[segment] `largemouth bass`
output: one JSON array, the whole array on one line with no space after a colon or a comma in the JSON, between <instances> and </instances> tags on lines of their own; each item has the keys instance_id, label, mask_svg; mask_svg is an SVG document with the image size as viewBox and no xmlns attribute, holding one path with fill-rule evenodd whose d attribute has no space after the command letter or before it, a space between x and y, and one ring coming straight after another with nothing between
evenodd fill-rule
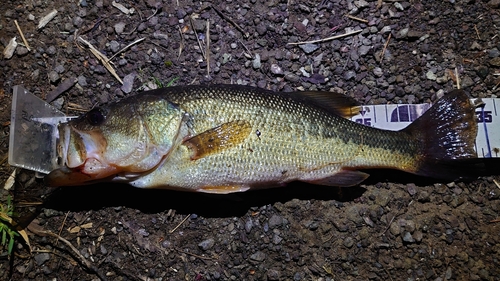
<instances>
[{"instance_id":1,"label":"largemouth bass","mask_svg":"<svg viewBox=\"0 0 500 281\"><path fill-rule=\"evenodd\" d=\"M277 93L257 88L231 85L178 86L141 93L110 105L95 108L77 119L59 125L60 138L58 147L62 168L53 171L44 179L49 186L83 185L103 181L117 181L143 188L158 188L215 193L241 192L251 189L280 186L295 180L329 186L355 186L369 176L359 169L381 168L396 169L415 174L449 180L454 180L467 176L465 167L450 165L453 160L475 158L474 142L477 132L475 108L462 90L454 90L439 100L421 117L401 131L386 131L362 125L343 118L352 113L353 104L347 98L327 92L309 92Z\"/></svg>"}]
</instances>

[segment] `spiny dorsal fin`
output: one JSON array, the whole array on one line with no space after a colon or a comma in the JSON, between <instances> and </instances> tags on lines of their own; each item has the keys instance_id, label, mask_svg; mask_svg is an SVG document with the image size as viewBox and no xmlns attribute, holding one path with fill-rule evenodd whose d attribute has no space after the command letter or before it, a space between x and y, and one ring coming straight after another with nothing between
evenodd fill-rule
<instances>
[{"instance_id":1,"label":"spiny dorsal fin","mask_svg":"<svg viewBox=\"0 0 500 281\"><path fill-rule=\"evenodd\" d=\"M349 118L356 115L360 113L361 107L359 103L354 99L350 97L343 94L333 92L319 91L299 91L289 93L291 97L302 102L306 102L311 103L339 116L346 118Z\"/></svg>"},{"instance_id":2,"label":"spiny dorsal fin","mask_svg":"<svg viewBox=\"0 0 500 281\"><path fill-rule=\"evenodd\" d=\"M241 143L248 137L251 132L252 126L248 121L241 121L239 120L226 123L185 140L183 144L189 147L193 152L191 159L194 160L202 158L208 155L217 153Z\"/></svg>"}]
</instances>

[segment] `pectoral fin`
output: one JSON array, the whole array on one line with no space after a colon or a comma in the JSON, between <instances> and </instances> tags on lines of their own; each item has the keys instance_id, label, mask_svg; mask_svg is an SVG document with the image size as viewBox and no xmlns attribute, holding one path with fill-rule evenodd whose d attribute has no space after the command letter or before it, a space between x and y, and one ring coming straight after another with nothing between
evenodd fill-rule
<instances>
[{"instance_id":1,"label":"pectoral fin","mask_svg":"<svg viewBox=\"0 0 500 281\"><path fill-rule=\"evenodd\" d=\"M248 137L252 130L251 124L247 121L238 121L240 120L226 123L212 129L210 129L200 134L185 140L183 144L190 148L193 152L190 159L194 160L202 158L209 155L218 153L241 143Z\"/></svg>"},{"instance_id":2,"label":"pectoral fin","mask_svg":"<svg viewBox=\"0 0 500 281\"><path fill-rule=\"evenodd\" d=\"M331 176L316 180L306 181L313 184L331 186L344 187L348 187L357 185L364 181L365 179L369 177L369 174L355 170L341 170L341 171Z\"/></svg>"}]
</instances>

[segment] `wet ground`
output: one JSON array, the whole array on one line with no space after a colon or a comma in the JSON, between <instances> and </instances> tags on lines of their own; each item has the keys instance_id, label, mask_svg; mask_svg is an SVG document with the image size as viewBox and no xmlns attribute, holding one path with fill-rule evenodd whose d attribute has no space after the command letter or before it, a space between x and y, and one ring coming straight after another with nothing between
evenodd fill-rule
<instances>
[{"instance_id":1,"label":"wet ground","mask_svg":"<svg viewBox=\"0 0 500 281\"><path fill-rule=\"evenodd\" d=\"M173 83L177 85L210 83L245 84L280 91L303 90L324 90L345 93L364 104L407 103L429 102L456 87L457 73L462 88L473 97L496 97L500 74L499 1L448 0L444 1L260 1L120 1L122 8L110 1L35 1L3 2L0 14L0 51L16 36L19 44L11 58L0 60L0 149L2 186L13 170L7 163L10 110L13 85L23 84L26 89L70 114L79 114L95 105L114 101L143 90ZM17 218L30 225L28 231L32 252L18 239L12 256L2 247L0 254L0 280L27 280L396 280L500 280L500 197L499 176L482 178L472 182L442 183L389 171L374 171L367 182L355 188L330 188L295 183L288 187L224 196L213 196L156 190L142 190L111 184L55 189L47 188L31 171L19 171L13 189L0 191L0 201L5 204L8 196L14 199ZM80 37L108 57L123 85L103 66ZM299 45L289 43L322 39L354 31L360 32L340 38ZM39 20L55 9L58 15L38 30ZM18 22L30 47L29 52L18 33L14 20ZM59 240L45 232L55 233L66 240ZM37 214L33 221L28 217L31 212Z\"/></svg>"}]
</instances>

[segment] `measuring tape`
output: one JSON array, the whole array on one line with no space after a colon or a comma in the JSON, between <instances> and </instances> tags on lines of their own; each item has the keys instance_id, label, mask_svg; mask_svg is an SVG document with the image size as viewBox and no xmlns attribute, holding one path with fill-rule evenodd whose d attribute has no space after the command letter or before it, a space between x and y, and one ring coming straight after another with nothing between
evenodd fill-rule
<instances>
[{"instance_id":1,"label":"measuring tape","mask_svg":"<svg viewBox=\"0 0 500 281\"><path fill-rule=\"evenodd\" d=\"M359 114L352 117L351 120L352 121L377 128L388 130L401 130L423 114L426 110L430 108L432 104L388 104L384 105L377 105L363 106ZM484 107L477 108L476 112L478 123L478 132L475 144L475 149L479 157L483 158L496 157L500 157L500 98L488 98L482 100Z\"/></svg>"}]
</instances>

